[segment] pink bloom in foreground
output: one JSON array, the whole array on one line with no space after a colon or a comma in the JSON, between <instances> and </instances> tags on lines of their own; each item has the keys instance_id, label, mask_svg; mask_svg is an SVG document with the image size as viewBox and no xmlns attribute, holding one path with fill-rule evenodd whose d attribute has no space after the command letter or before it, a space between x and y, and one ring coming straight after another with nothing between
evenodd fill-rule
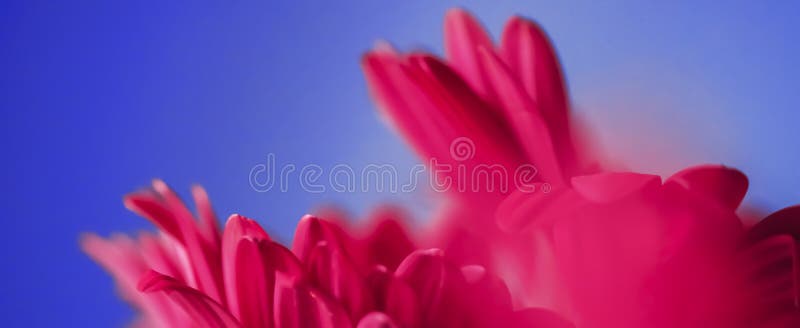
<instances>
[{"instance_id":1,"label":"pink bloom in foreground","mask_svg":"<svg viewBox=\"0 0 800 328\"><path fill-rule=\"evenodd\" d=\"M737 211L749 184L743 173L723 166L711 165L689 168L668 178L628 172L607 172L588 148L579 146L585 133L572 122L566 89L555 51L539 25L516 16L507 23L499 43L495 45L476 20L461 9L447 14L445 25L446 61L424 52L401 53L384 46L365 55L362 64L374 97L385 115L423 159L465 166L468 171L480 165L500 165L509 173L522 164L535 164L540 182L549 184L546 192L500 192L482 188L452 188L451 203L436 223L437 245L458 250L447 254L456 263L476 262L492 269L511 285L512 293L527 306L545 306L567 317L579 327L796 327L800 290L797 255L800 232L800 211L791 208L772 215L751 229L744 227ZM475 155L467 159L452 156L449 145L460 138L468 138L475 143ZM440 175L468 185L479 181L459 180L453 171Z\"/></svg>"},{"instance_id":2,"label":"pink bloom in foreground","mask_svg":"<svg viewBox=\"0 0 800 328\"><path fill-rule=\"evenodd\" d=\"M326 220L310 216L301 218L290 250L275 242L254 221L233 214L221 232L204 190L192 189L199 221L164 183L156 180L152 189L126 196L125 205L156 224L159 234L143 233L136 239L117 234L107 240L90 234L81 241L85 251L116 277L122 296L141 311L140 326L265 327L572 327L796 327L800 326L800 261L800 206L780 210L750 227L737 212L749 186L743 173L721 165L693 166L666 178L630 172L610 172L582 141L586 135L571 117L567 91L555 51L543 31L535 23L516 17L510 20L496 46L472 16L459 9L447 14L445 25L446 61L425 53L402 54L386 46L366 54L362 63L372 92L385 115L423 158L472 170L483 165L498 165L510 172L529 163L537 168L535 191L476 188L477 180L458 179L457 171L442 172L435 178L454 181L444 206L425 233L408 235L398 210L379 210L364 227L350 227L342 220ZM453 156L452 141L466 139L475 144L472 157Z\"/></svg>"},{"instance_id":3,"label":"pink bloom in foreground","mask_svg":"<svg viewBox=\"0 0 800 328\"><path fill-rule=\"evenodd\" d=\"M277 243L254 221L238 215L230 216L222 233L218 230L215 217L205 192L199 186L192 190L199 218L198 221L173 191L157 179L152 189L125 196L125 205L159 227L159 234L143 233L135 239L119 234L106 239L91 234L83 237L82 246L86 252L115 276L122 296L141 311L139 326L190 327L524 327L563 328L572 326L552 312L536 308L515 309L506 284L480 265L457 266L449 262L438 249L417 250L404 228L398 212L390 209L379 210L365 227L357 231L346 228L343 224L310 216L303 217L298 224L291 250Z\"/></svg>"}]
</instances>

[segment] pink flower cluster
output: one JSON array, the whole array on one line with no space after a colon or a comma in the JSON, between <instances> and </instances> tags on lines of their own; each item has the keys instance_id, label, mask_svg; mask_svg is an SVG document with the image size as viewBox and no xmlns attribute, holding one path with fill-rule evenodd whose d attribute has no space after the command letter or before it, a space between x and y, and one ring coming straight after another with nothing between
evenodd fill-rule
<instances>
[{"instance_id":1,"label":"pink flower cluster","mask_svg":"<svg viewBox=\"0 0 800 328\"><path fill-rule=\"evenodd\" d=\"M84 250L116 276L123 297L139 308L141 326L268 327L696 327L800 327L800 264L797 257L800 234L800 206L781 210L750 226L738 211L749 184L744 173L719 165L693 166L664 179L656 175L609 171L584 143L585 137L571 117L567 90L555 50L539 25L517 16L508 22L497 45L469 13L458 9L448 12L445 24L446 60L421 52L401 53L385 45L366 54L361 62L372 92L383 113L423 159L448 160L452 140L467 137L479 151L456 164L474 167L490 163L510 169L532 163L538 170L537 180L552 187L551 192L504 192L483 188L455 188L427 230L408 234L399 210L381 209L362 227L350 227L345 221L308 216L301 218L290 250L272 240L255 221L233 214L221 233L204 190L193 189L199 221L163 182L155 181L152 189L125 197L126 206L156 224L160 234L143 233L136 239L120 235L105 239L90 234L82 240Z\"/></svg>"},{"instance_id":2,"label":"pink flower cluster","mask_svg":"<svg viewBox=\"0 0 800 328\"><path fill-rule=\"evenodd\" d=\"M116 276L123 296L141 311L139 326L194 327L492 327L571 327L568 323L550 311L534 308L514 309L509 291L503 281L480 265L457 266L447 260L440 249L419 249L407 234L398 211L388 208L377 211L363 231L348 229L344 223L324 220L308 215L299 220L291 251L273 240L254 220L232 214L221 233L204 191L198 187L192 190L201 220L196 219L175 193L158 179L149 190L125 196L126 206L154 223L164 234L142 233L136 240L121 234L106 240L90 234L83 239L86 252Z\"/></svg>"}]
</instances>

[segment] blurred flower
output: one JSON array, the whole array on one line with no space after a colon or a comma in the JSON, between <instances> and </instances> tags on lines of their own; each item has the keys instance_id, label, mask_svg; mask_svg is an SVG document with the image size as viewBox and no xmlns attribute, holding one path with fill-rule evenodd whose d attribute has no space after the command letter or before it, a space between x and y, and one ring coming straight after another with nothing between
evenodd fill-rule
<instances>
[{"instance_id":1,"label":"blurred flower","mask_svg":"<svg viewBox=\"0 0 800 328\"><path fill-rule=\"evenodd\" d=\"M798 268L796 239L800 234L800 211L788 209L774 214L748 232L736 212L749 184L743 173L726 167L711 165L689 168L663 180L658 176L626 172L610 172L586 144L587 135L571 119L567 90L554 49L538 24L516 16L508 22L497 46L474 18L460 8L448 12L445 23L446 61L424 52L401 53L384 44L363 57L362 64L374 98L385 115L424 160L435 159L474 167L478 165L501 165L508 170L528 162L538 168L538 179L553 187L545 192L468 192L477 188L460 188L449 195L452 202L435 222L435 244L455 250L447 253L455 263L479 263L498 272L524 306L546 306L565 316L580 327L752 327L773 324L779 327L798 323ZM476 153L465 162L447 155L449 141L465 137L474 141Z\"/></svg>"},{"instance_id":2,"label":"blurred flower","mask_svg":"<svg viewBox=\"0 0 800 328\"><path fill-rule=\"evenodd\" d=\"M84 250L116 277L122 296L142 311L138 327L354 327L533 327L556 328L572 326L550 311L534 308L514 309L509 291L503 282L480 265L457 266L447 261L439 249L417 250L402 224L402 216L398 211L388 208L377 211L365 228L359 231L347 228L343 222L328 221L312 216L304 216L298 224L291 250L273 241L256 222L238 215L231 216L221 234L205 192L199 186L192 190L200 221L196 219L175 193L162 182L155 180L152 189L125 196L125 206L155 223L160 230L159 234L142 233L136 240L120 234L107 239L90 234L81 239Z\"/></svg>"},{"instance_id":3,"label":"blurred flower","mask_svg":"<svg viewBox=\"0 0 800 328\"><path fill-rule=\"evenodd\" d=\"M364 56L362 63L371 91L385 115L422 158L473 169L482 165L498 165L508 172L528 163L537 167L536 182L549 187L537 191L473 188L474 179L458 179L456 171L436 171L457 184L447 195L448 200L425 233L407 234L398 211L387 209L378 212L364 228L351 228L342 220L324 220L308 215L299 222L291 251L275 242L253 221L234 214L220 233L206 195L199 187L193 190L199 221L164 183L156 180L152 189L125 197L126 206L156 224L161 234L142 233L138 238L85 236L82 247L116 277L123 297L140 309L142 326L349 327L570 327L572 322L579 327L800 327L800 263L797 256L800 233L800 206L774 213L752 227L745 224L739 209L749 184L743 173L721 165L692 166L665 179L655 175L610 171L587 144L588 136L571 117L566 85L553 47L539 25L519 17L510 19L497 46L469 13L458 9L448 12L445 23L446 61L422 52L404 54L384 45ZM468 140L475 151L467 156L452 156L454 140Z\"/></svg>"}]
</instances>

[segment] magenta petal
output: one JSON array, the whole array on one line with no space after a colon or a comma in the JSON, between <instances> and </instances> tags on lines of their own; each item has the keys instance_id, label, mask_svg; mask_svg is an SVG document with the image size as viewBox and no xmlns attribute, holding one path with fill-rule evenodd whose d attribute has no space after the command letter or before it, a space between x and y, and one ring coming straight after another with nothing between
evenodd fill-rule
<instances>
[{"instance_id":1,"label":"magenta petal","mask_svg":"<svg viewBox=\"0 0 800 328\"><path fill-rule=\"evenodd\" d=\"M305 215L300 221L297 226L292 246L292 250L301 261L305 262L309 260L311 253L318 243L322 241L326 241L334 247L341 249L348 249L350 242L340 227L337 226L333 223L323 220L311 215Z\"/></svg>"},{"instance_id":2,"label":"magenta petal","mask_svg":"<svg viewBox=\"0 0 800 328\"><path fill-rule=\"evenodd\" d=\"M466 282L466 289L461 293L467 310L465 314L468 322L478 327L491 327L499 324L498 318L508 318L512 313L513 307L510 293L504 282L499 278L486 271L486 269L479 265L469 265L461 268L461 271L465 278Z\"/></svg>"},{"instance_id":3,"label":"magenta petal","mask_svg":"<svg viewBox=\"0 0 800 328\"><path fill-rule=\"evenodd\" d=\"M170 249L172 245L173 241L169 240L163 236L155 236L148 232L142 232L139 236L139 244L141 249L141 253L150 268L156 271L175 278L182 281L186 281L185 272L181 271L177 264L179 261L174 251Z\"/></svg>"},{"instance_id":4,"label":"magenta petal","mask_svg":"<svg viewBox=\"0 0 800 328\"><path fill-rule=\"evenodd\" d=\"M367 260L370 265L382 265L391 271L395 270L402 260L415 249L415 246L406 230L404 223L404 215L394 208L383 208L372 214L370 218L370 226L367 231L363 249L366 253Z\"/></svg>"},{"instance_id":5,"label":"magenta petal","mask_svg":"<svg viewBox=\"0 0 800 328\"><path fill-rule=\"evenodd\" d=\"M518 139L524 148L530 161L536 166L544 181L557 185L563 184L564 179L563 172L559 164L552 135L547 123L543 118L538 105L527 93L513 74L497 55L486 49L481 48L480 53L483 61L488 69L490 79L495 86L498 93L499 103L503 109L506 119L512 126Z\"/></svg>"},{"instance_id":6,"label":"magenta petal","mask_svg":"<svg viewBox=\"0 0 800 328\"><path fill-rule=\"evenodd\" d=\"M397 328L398 326L394 323L390 317L383 313L379 312L371 312L362 318L358 323L357 328Z\"/></svg>"},{"instance_id":7,"label":"magenta petal","mask_svg":"<svg viewBox=\"0 0 800 328\"><path fill-rule=\"evenodd\" d=\"M343 309L354 319L360 318L372 308L372 301L363 279L350 259L344 256L339 250L329 246L328 242L320 241L311 254L307 264L312 280L317 287L326 292L342 305Z\"/></svg>"},{"instance_id":8,"label":"magenta petal","mask_svg":"<svg viewBox=\"0 0 800 328\"><path fill-rule=\"evenodd\" d=\"M157 292L163 292L168 296L186 312L189 316L195 320L195 325L199 326L215 328L221 328L240 327L239 322L219 304L201 292L185 285L170 277L158 273L154 271L148 271L140 280L138 287L141 291L150 293Z\"/></svg>"},{"instance_id":9,"label":"magenta petal","mask_svg":"<svg viewBox=\"0 0 800 328\"><path fill-rule=\"evenodd\" d=\"M576 326L554 312L548 310L536 308L528 308L526 309L520 310L514 313L512 317L512 327L558 328L573 328Z\"/></svg>"},{"instance_id":10,"label":"magenta petal","mask_svg":"<svg viewBox=\"0 0 800 328\"><path fill-rule=\"evenodd\" d=\"M397 278L382 266L376 266L369 274L366 279L369 288L373 293L373 297L376 309L385 313L392 317L397 324L402 327L415 327L419 326L419 313L420 311L415 293L404 281Z\"/></svg>"},{"instance_id":11,"label":"magenta petal","mask_svg":"<svg viewBox=\"0 0 800 328\"><path fill-rule=\"evenodd\" d=\"M511 233L518 233L532 227L547 226L560 219L570 216L588 204L585 198L571 188L559 187L546 192L539 188L533 192L516 191L499 204L495 216L498 226L504 231Z\"/></svg>"},{"instance_id":12,"label":"magenta petal","mask_svg":"<svg viewBox=\"0 0 800 328\"><path fill-rule=\"evenodd\" d=\"M654 175L633 173L627 172L621 173L602 173L591 175L572 177L572 187L581 195L591 201L598 203L607 203L619 200L634 195L648 195L657 190L661 185L661 177Z\"/></svg>"},{"instance_id":13,"label":"magenta petal","mask_svg":"<svg viewBox=\"0 0 800 328\"><path fill-rule=\"evenodd\" d=\"M540 110L552 133L561 164L571 169L576 164L575 151L571 138L569 119L568 97L564 80L556 53L543 29L534 22L518 17L513 17L507 24L503 32L500 49L501 55L511 70L516 73L528 94L539 106Z\"/></svg>"},{"instance_id":14,"label":"magenta petal","mask_svg":"<svg viewBox=\"0 0 800 328\"><path fill-rule=\"evenodd\" d=\"M410 68L401 63L401 59L395 55L375 52L371 52L365 55L362 61L362 66L370 87L371 92L379 107L397 128L402 135L407 139L417 152L426 158L448 158L449 146L453 138L447 135L456 135L448 125L448 121L442 119L441 115L418 85L413 82L409 72Z\"/></svg>"},{"instance_id":15,"label":"magenta petal","mask_svg":"<svg viewBox=\"0 0 800 328\"><path fill-rule=\"evenodd\" d=\"M196 207L198 216L200 220L200 230L204 239L219 247L221 240L220 241L221 233L218 225L218 221L213 209L207 193L203 187L195 184L191 189L192 196Z\"/></svg>"},{"instance_id":16,"label":"magenta petal","mask_svg":"<svg viewBox=\"0 0 800 328\"><path fill-rule=\"evenodd\" d=\"M422 54L411 54L406 58L409 65L418 69L419 76L415 81L435 107L435 112L426 112L426 119L438 123L434 118L440 117L439 121L453 128L455 135L450 135L450 142L459 137L467 137L474 143L475 149L474 160L482 164L499 164L514 170L522 160L514 133L505 121L502 113L498 112L473 92L452 69L438 59L430 55ZM453 155L448 153L449 157L441 157L437 159L444 161L450 160Z\"/></svg>"},{"instance_id":17,"label":"magenta petal","mask_svg":"<svg viewBox=\"0 0 800 328\"><path fill-rule=\"evenodd\" d=\"M272 327L272 297L273 293L275 268L265 249L270 241L268 236L255 221L238 215L232 215L227 222L224 232L222 246L223 253L222 264L229 308L245 327Z\"/></svg>"},{"instance_id":18,"label":"magenta petal","mask_svg":"<svg viewBox=\"0 0 800 328\"><path fill-rule=\"evenodd\" d=\"M444 28L445 48L450 64L455 67L458 71L470 85L474 89L487 99L493 99L494 95L491 82L487 78L487 73L484 64L479 58L478 49L482 48L493 49L492 41L474 17L464 10L456 8L448 11L446 15Z\"/></svg>"},{"instance_id":19,"label":"magenta petal","mask_svg":"<svg viewBox=\"0 0 800 328\"><path fill-rule=\"evenodd\" d=\"M785 208L769 215L753 227L748 234L751 240L759 240L770 236L783 234L792 236L796 240L800 240L800 205L796 205L794 206Z\"/></svg>"},{"instance_id":20,"label":"magenta petal","mask_svg":"<svg viewBox=\"0 0 800 328\"><path fill-rule=\"evenodd\" d=\"M290 250L276 242L272 241L265 244L264 247L265 257L269 259L270 265L274 267L276 271L280 272L286 276L294 279L298 281L302 281L306 279L306 273L302 263L297 258Z\"/></svg>"},{"instance_id":21,"label":"magenta petal","mask_svg":"<svg viewBox=\"0 0 800 328\"><path fill-rule=\"evenodd\" d=\"M705 165L685 169L673 175L669 180L677 182L686 188L704 195L710 199L717 200L726 207L734 210L739 206L746 194L748 187L748 180L746 176L738 170L720 165Z\"/></svg>"},{"instance_id":22,"label":"magenta petal","mask_svg":"<svg viewBox=\"0 0 800 328\"><path fill-rule=\"evenodd\" d=\"M746 258L751 269L748 276L747 286L752 288L754 304L761 304L759 308L748 309L755 311L756 319L762 321L766 318L773 318L793 313L800 313L798 305L800 298L800 258L798 258L798 246L796 240L791 235L774 235L755 243L746 253Z\"/></svg>"},{"instance_id":23,"label":"magenta petal","mask_svg":"<svg viewBox=\"0 0 800 328\"><path fill-rule=\"evenodd\" d=\"M443 252L437 249L417 251L409 255L398 267L395 276L404 281L414 290L421 311L422 325L437 327L460 327L464 319L459 313L464 301L460 295L465 287L464 277L459 270L449 265L445 260Z\"/></svg>"},{"instance_id":24,"label":"magenta petal","mask_svg":"<svg viewBox=\"0 0 800 328\"><path fill-rule=\"evenodd\" d=\"M146 191L126 195L123 199L125 207L131 211L147 219L155 225L162 231L167 233L178 241L183 242L183 236L177 221L172 213L158 198L153 192Z\"/></svg>"},{"instance_id":25,"label":"magenta petal","mask_svg":"<svg viewBox=\"0 0 800 328\"><path fill-rule=\"evenodd\" d=\"M222 273L219 267L220 255L219 245L215 244L215 240L207 240L203 234L198 228L197 222L176 193L169 188L163 181L157 179L152 182L153 189L158 195L164 206L169 209L171 216L167 219L176 222L181 236L178 240L182 242L189 259L197 288L208 296L224 305L225 301L225 294L222 284Z\"/></svg>"},{"instance_id":26,"label":"magenta petal","mask_svg":"<svg viewBox=\"0 0 800 328\"><path fill-rule=\"evenodd\" d=\"M503 118L472 92L452 70L437 59L428 55L414 54L401 58L373 52L365 56L363 67L377 100L390 119L408 139L417 152L425 159L435 158L439 163L472 165L483 164L497 164L513 171L522 161L514 134L507 126ZM462 162L453 158L451 145L460 138L468 138L474 145L474 158L468 158ZM453 176L456 172L440 173Z\"/></svg>"},{"instance_id":27,"label":"magenta petal","mask_svg":"<svg viewBox=\"0 0 800 328\"><path fill-rule=\"evenodd\" d=\"M301 282L295 281L280 274L276 276L275 299L275 327L288 328L295 328L305 327L314 328L318 327L331 328L345 328L351 326L346 314L339 306L323 295Z\"/></svg>"}]
</instances>

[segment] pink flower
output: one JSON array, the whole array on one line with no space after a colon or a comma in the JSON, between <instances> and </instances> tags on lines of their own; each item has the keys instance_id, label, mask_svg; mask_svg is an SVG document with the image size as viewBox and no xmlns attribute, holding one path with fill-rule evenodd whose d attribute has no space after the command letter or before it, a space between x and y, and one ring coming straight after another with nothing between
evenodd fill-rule
<instances>
[{"instance_id":1,"label":"pink flower","mask_svg":"<svg viewBox=\"0 0 800 328\"><path fill-rule=\"evenodd\" d=\"M743 173L721 165L693 166L664 179L656 175L609 171L584 143L585 135L571 117L567 91L555 51L543 31L534 23L515 16L507 24L497 46L472 17L458 8L447 14L445 25L447 61L419 51L405 55L385 46L366 54L361 62L373 94L385 115L423 158L473 170L483 165L498 165L509 172L528 164L536 166L535 191L475 187L476 181L458 178L457 171L438 172L436 178L455 182L447 194L449 200L424 233L407 234L400 211L384 208L368 220L367 226L349 227L344 220L325 220L312 216L301 218L290 250L272 240L255 221L233 214L221 233L204 190L192 189L199 221L162 181L154 181L153 189L126 196L125 205L158 226L160 234L143 233L136 239L120 235L105 239L90 234L81 241L85 250L116 277L122 296L141 310L141 326L282 327L571 327L733 327L800 327L800 264L798 258L800 231L800 206L782 210L749 227L739 209L749 184ZM453 141L468 140L475 146L470 156L453 156Z\"/></svg>"},{"instance_id":2,"label":"pink flower","mask_svg":"<svg viewBox=\"0 0 800 328\"><path fill-rule=\"evenodd\" d=\"M256 222L238 215L231 215L221 233L216 225L216 219L204 190L198 187L192 190L199 218L198 222L174 192L161 181L155 180L152 189L125 196L125 206L154 223L160 229L160 234L142 233L135 239L122 235L115 235L108 239L89 234L82 239L82 246L86 252L115 276L122 296L142 312L137 326L192 327L407 327L572 327L569 323L547 310L533 308L515 309L506 284L480 265L457 266L449 262L438 249L418 250L405 229L399 212L388 208L377 211L366 227L348 228L344 224L307 215L299 221L291 251L273 240Z\"/></svg>"},{"instance_id":3,"label":"pink flower","mask_svg":"<svg viewBox=\"0 0 800 328\"><path fill-rule=\"evenodd\" d=\"M447 253L455 263L477 262L495 271L512 286L512 292L525 306L544 306L564 315L580 327L744 327L797 324L800 294L796 240L800 235L800 211L791 208L772 215L749 232L736 212L749 184L743 173L726 167L710 165L689 168L663 180L658 176L625 172L608 172L586 147L579 146L584 137L570 118L568 96L555 51L539 25L516 16L508 22L496 46L472 16L460 9L448 12L445 23L446 61L422 52L403 54L384 46L365 55L361 62L378 106L424 160L434 159L470 169L482 164L500 165L510 172L526 162L538 167L538 179L553 189L542 192L493 192L472 188L452 188L452 204L437 222L438 244L456 250ZM475 155L467 160L452 157L447 147L454 140L467 137L475 143ZM477 255L467 250L485 250ZM461 184L477 183L460 179Z\"/></svg>"}]
</instances>

